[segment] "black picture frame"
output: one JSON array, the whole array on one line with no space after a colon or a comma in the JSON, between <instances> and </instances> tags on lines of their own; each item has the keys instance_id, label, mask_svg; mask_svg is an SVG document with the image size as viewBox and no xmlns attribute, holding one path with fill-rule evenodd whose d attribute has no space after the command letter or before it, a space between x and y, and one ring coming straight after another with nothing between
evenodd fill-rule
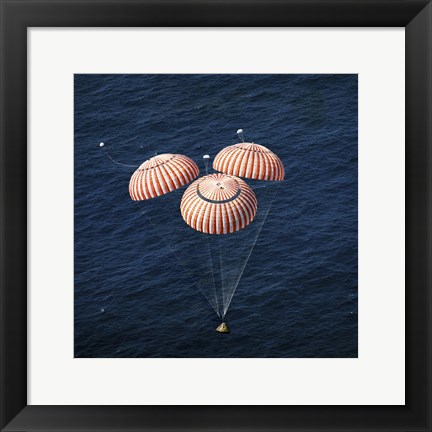
<instances>
[{"instance_id":1,"label":"black picture frame","mask_svg":"<svg viewBox=\"0 0 432 432\"><path fill-rule=\"evenodd\" d=\"M204 430L219 431L307 431L336 430L359 431L431 431L431 161L431 124L432 7L429 0L236 0L232 1L204 0L200 1L80 0L1 0L1 130L0 161L1 165L0 202L1 220L0 291L1 319L0 374L0 430L5 431L99 431L103 430L184 431ZM399 406L27 406L27 27L125 27L167 26L328 27L405 27L406 55L406 405Z\"/></svg>"}]
</instances>

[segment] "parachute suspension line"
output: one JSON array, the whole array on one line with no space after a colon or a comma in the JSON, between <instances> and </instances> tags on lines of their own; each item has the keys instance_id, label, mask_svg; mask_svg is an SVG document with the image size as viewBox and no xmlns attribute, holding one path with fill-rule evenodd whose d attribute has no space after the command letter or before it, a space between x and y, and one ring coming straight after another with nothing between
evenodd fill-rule
<instances>
[{"instance_id":1,"label":"parachute suspension line","mask_svg":"<svg viewBox=\"0 0 432 432\"><path fill-rule=\"evenodd\" d=\"M108 152L107 150L106 152L107 156L110 158L112 162L118 165L126 167L136 168L139 166L135 165L129 165L118 162L113 159Z\"/></svg>"},{"instance_id":2,"label":"parachute suspension line","mask_svg":"<svg viewBox=\"0 0 432 432\"><path fill-rule=\"evenodd\" d=\"M220 238L218 238L219 259L220 277L221 283L222 303L224 306L225 304L225 290L224 288L225 286L223 274L222 255L222 250L220 244ZM224 312L222 317L221 315L221 319L222 318L226 315L225 314Z\"/></svg>"},{"instance_id":3,"label":"parachute suspension line","mask_svg":"<svg viewBox=\"0 0 432 432\"><path fill-rule=\"evenodd\" d=\"M214 274L213 258L212 256L210 244L210 240L209 235L206 235L207 239L206 240L208 248L211 266L211 271L213 283L213 288L214 296L216 307L216 312L219 317L221 317L221 313L219 311L219 301L216 290L216 284Z\"/></svg>"},{"instance_id":4,"label":"parachute suspension line","mask_svg":"<svg viewBox=\"0 0 432 432\"><path fill-rule=\"evenodd\" d=\"M273 190L273 195L269 206L258 230L252 245L248 255L243 265L240 273L234 285L234 287L230 295L227 303L224 302L224 309L222 319L224 318L227 312L233 297L238 286L244 271L252 253L261 231L266 221L268 215L273 204L276 193Z\"/></svg>"},{"instance_id":5,"label":"parachute suspension line","mask_svg":"<svg viewBox=\"0 0 432 432\"><path fill-rule=\"evenodd\" d=\"M137 168L139 166L135 165L129 165L121 163L113 159L107 150L105 148L105 152L106 154L112 162L116 164L121 166L133 168ZM102 142L99 144L100 148L104 148L105 144Z\"/></svg>"},{"instance_id":6,"label":"parachute suspension line","mask_svg":"<svg viewBox=\"0 0 432 432\"><path fill-rule=\"evenodd\" d=\"M178 257L177 255L169 243L159 231L160 230L156 229L155 230L158 234L159 237L162 241L167 247L169 251L176 259L176 260L186 274L190 277L194 284L199 290L203 296L219 317L220 313L215 303L210 300L209 298L201 288L194 280L193 276L187 268ZM142 210L141 212L152 225L155 229L156 228L156 227L150 217L147 213L145 209L144 210L140 206L139 209ZM138 201L133 201L136 202L139 207Z\"/></svg>"}]
</instances>

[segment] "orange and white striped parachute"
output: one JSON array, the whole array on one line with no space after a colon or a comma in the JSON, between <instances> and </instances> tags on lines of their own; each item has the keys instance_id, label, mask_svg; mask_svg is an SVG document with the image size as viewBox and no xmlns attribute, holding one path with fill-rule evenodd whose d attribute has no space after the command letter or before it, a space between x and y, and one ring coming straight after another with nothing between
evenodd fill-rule
<instances>
[{"instance_id":1,"label":"orange and white striped parachute","mask_svg":"<svg viewBox=\"0 0 432 432\"><path fill-rule=\"evenodd\" d=\"M129 192L132 199L136 201L145 200L166 194L185 185L195 179L199 173L199 169L196 163L188 157L180 154L162 154L153 157L146 161L135 171L131 177L129 185Z\"/></svg>"},{"instance_id":2,"label":"orange and white striped parachute","mask_svg":"<svg viewBox=\"0 0 432 432\"><path fill-rule=\"evenodd\" d=\"M183 219L189 226L198 231L209 234L228 234L242 229L252 222L256 214L257 208L257 199L252 189L242 180L236 177L218 173L205 176L193 182L186 190L182 198L180 208Z\"/></svg>"},{"instance_id":3,"label":"orange and white striped parachute","mask_svg":"<svg viewBox=\"0 0 432 432\"><path fill-rule=\"evenodd\" d=\"M283 164L279 157L267 148L261 145L253 143L248 143L244 142L229 146L221 150L216 156L213 162L213 168L217 171L227 174L251 179L262 180L277 181L284 180L285 174Z\"/></svg>"}]
</instances>

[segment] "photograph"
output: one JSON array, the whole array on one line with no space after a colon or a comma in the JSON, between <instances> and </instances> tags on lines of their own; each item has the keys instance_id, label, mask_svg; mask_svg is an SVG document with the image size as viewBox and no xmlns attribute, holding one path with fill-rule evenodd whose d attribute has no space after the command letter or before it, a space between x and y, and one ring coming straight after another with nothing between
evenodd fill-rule
<instances>
[{"instance_id":1,"label":"photograph","mask_svg":"<svg viewBox=\"0 0 432 432\"><path fill-rule=\"evenodd\" d=\"M358 358L358 74L74 74L74 358Z\"/></svg>"}]
</instances>

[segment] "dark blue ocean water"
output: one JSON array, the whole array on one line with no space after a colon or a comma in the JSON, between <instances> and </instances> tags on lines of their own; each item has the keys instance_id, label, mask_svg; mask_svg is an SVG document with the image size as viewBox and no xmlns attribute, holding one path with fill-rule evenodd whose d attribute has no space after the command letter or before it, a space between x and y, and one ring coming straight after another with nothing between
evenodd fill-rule
<instances>
[{"instance_id":1,"label":"dark blue ocean water","mask_svg":"<svg viewBox=\"0 0 432 432\"><path fill-rule=\"evenodd\" d=\"M75 75L75 302L75 357L357 357L357 254L358 199L357 180L357 75ZM135 168L112 164L105 151L119 162L136 167L156 153L182 153L194 158L204 175L203 154L214 155L224 147L237 142L236 130L244 128L246 139L266 146L279 155L285 165L286 181L263 188L261 182L250 182L256 191L260 205L255 227L263 221L263 211L270 210L255 244L254 227L230 241L235 247L222 249L224 263L232 263L233 271L246 264L226 317L232 332L228 335L218 334L214 329L221 321L202 293L211 286L213 244L206 248L206 237L185 226L178 209L184 188L142 204L132 202L128 193L128 181ZM220 272L213 271L217 285Z\"/></svg>"}]
</instances>

